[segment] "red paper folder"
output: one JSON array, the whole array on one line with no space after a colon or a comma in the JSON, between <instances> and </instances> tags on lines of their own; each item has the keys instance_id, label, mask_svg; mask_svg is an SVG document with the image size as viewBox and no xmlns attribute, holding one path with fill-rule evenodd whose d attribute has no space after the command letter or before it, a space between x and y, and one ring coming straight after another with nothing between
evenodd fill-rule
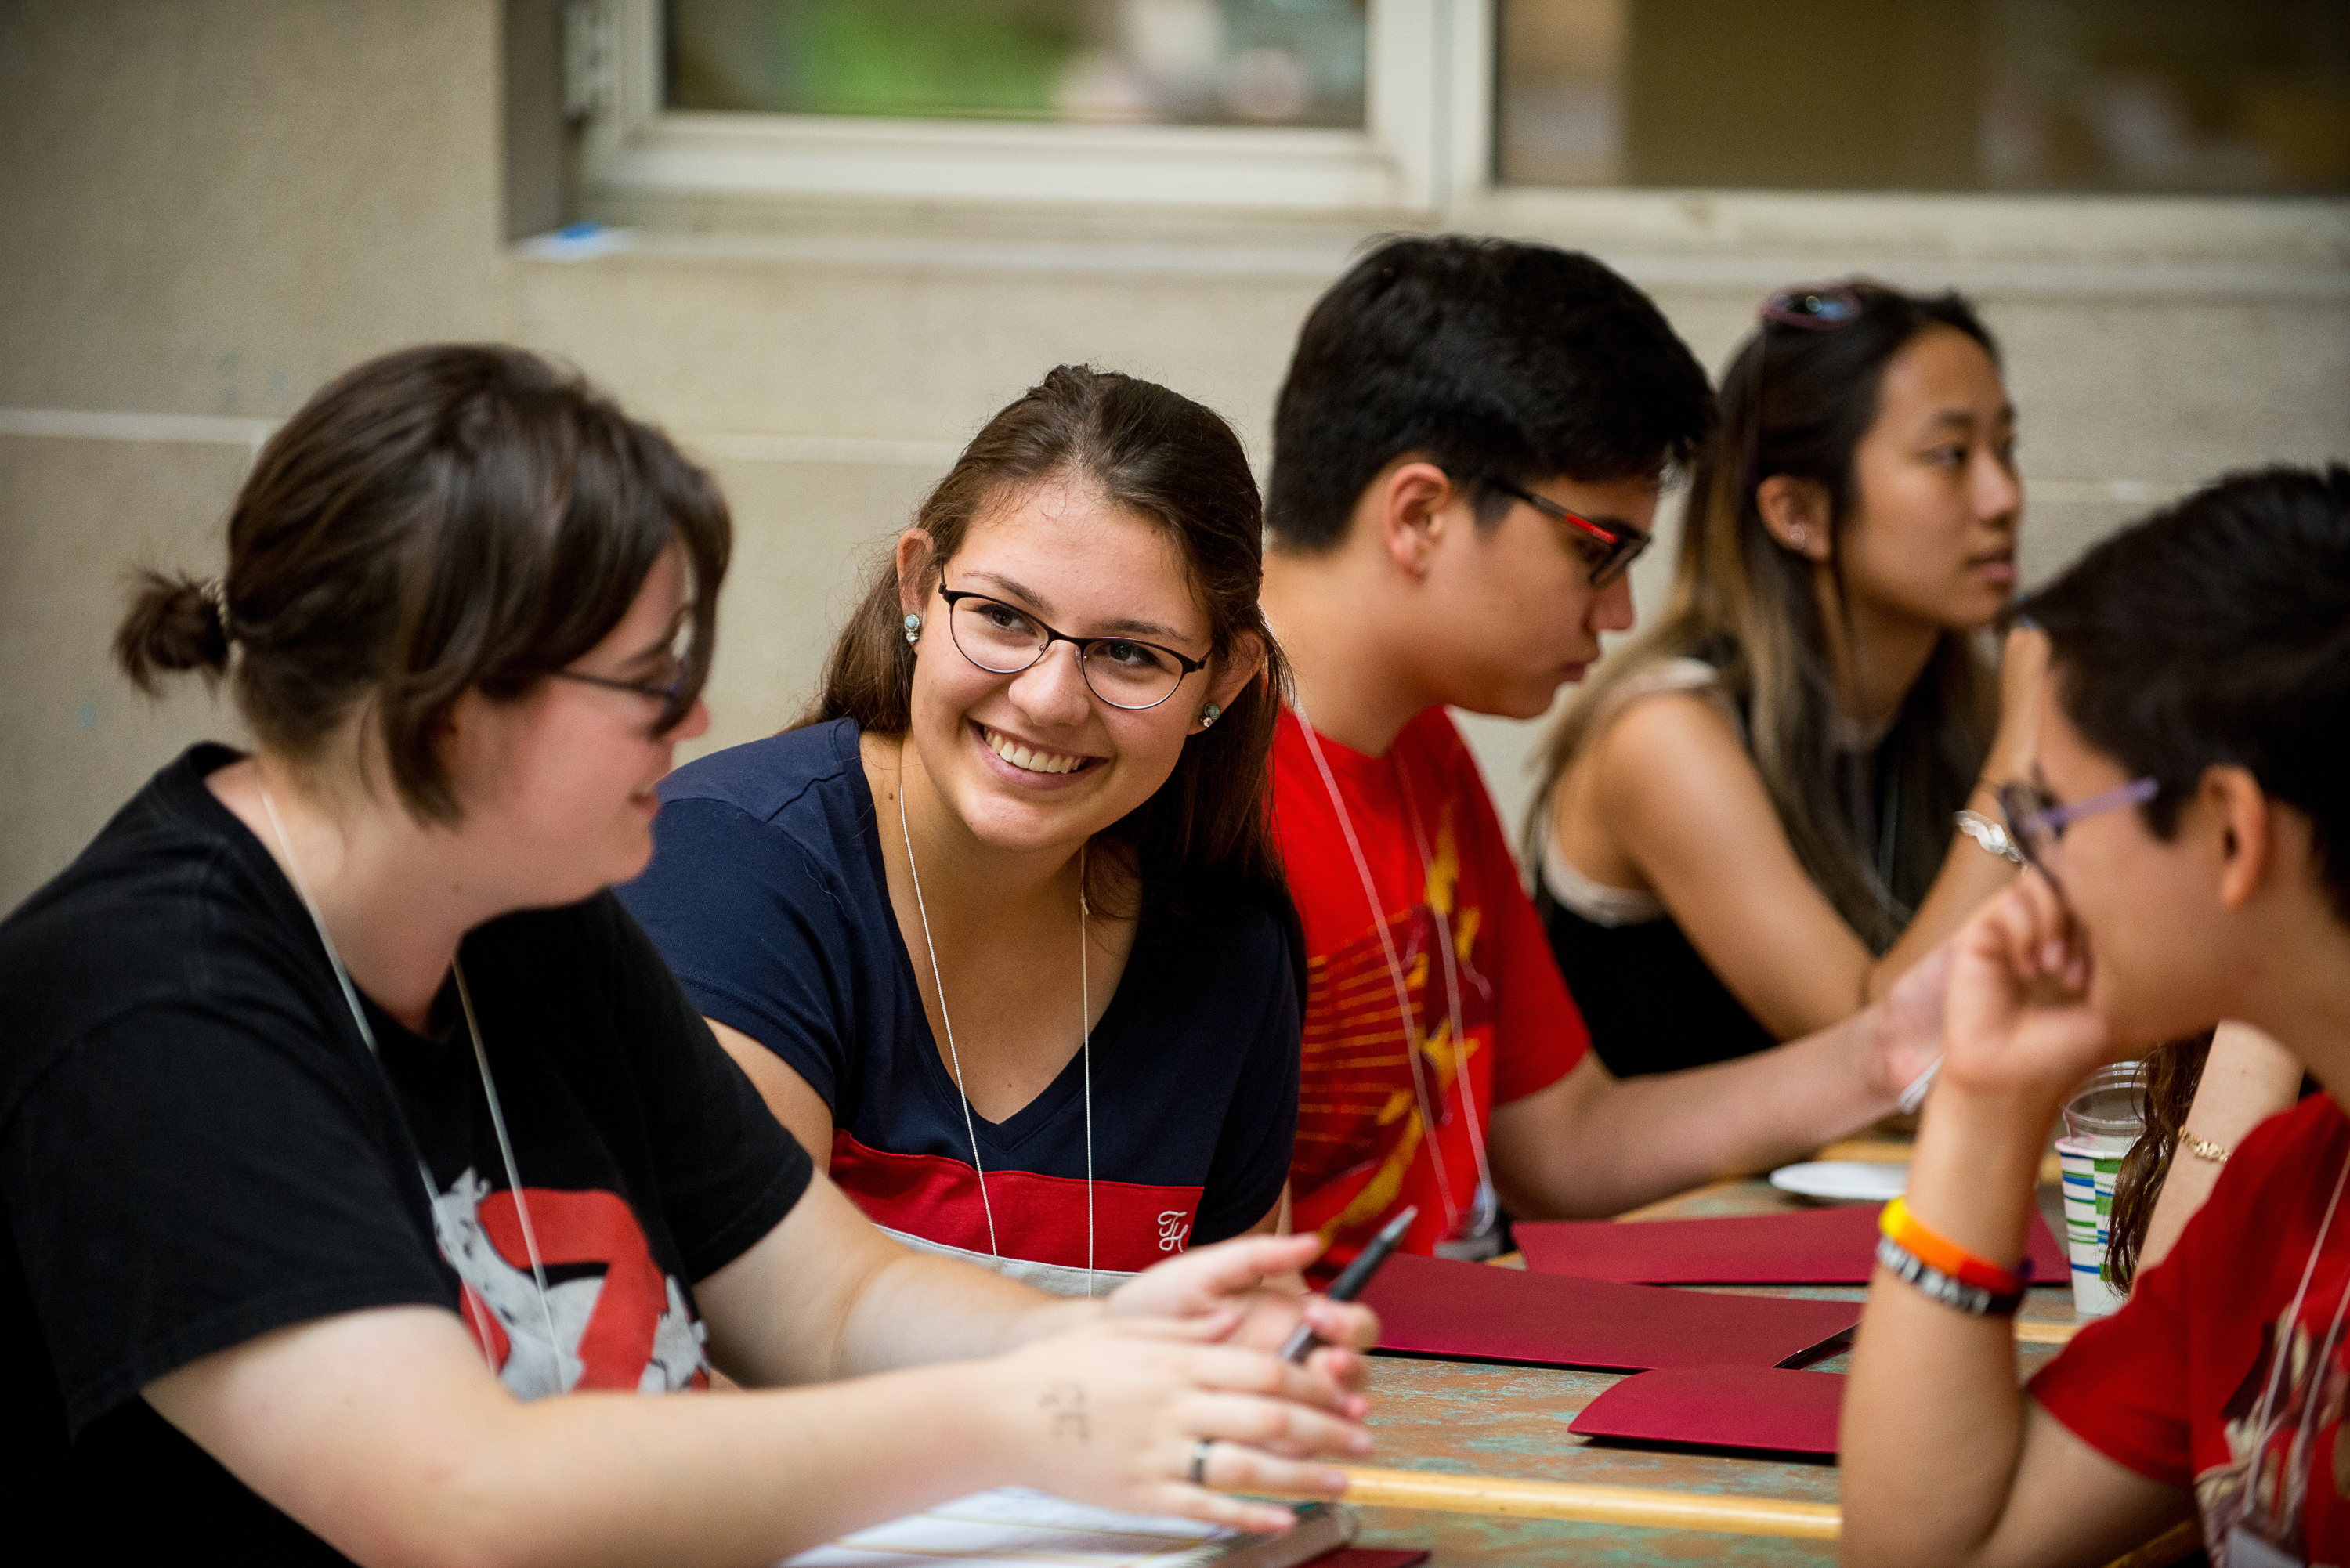
<instances>
[{"instance_id":1,"label":"red paper folder","mask_svg":"<svg viewBox=\"0 0 2350 1568\"><path fill-rule=\"evenodd\" d=\"M1869 1280L1877 1238L1878 1205L1854 1205L1749 1216L1642 1221L1522 1222L1513 1228L1530 1271L1628 1284L1863 1284ZM2037 1218L2027 1227L2033 1281L2045 1284L2068 1285L2071 1275L2064 1247Z\"/></svg>"},{"instance_id":2,"label":"red paper folder","mask_svg":"<svg viewBox=\"0 0 2350 1568\"><path fill-rule=\"evenodd\" d=\"M1794 1359L1855 1326L1861 1303L1707 1294L1553 1275L1400 1253L1391 1258L1362 1298L1382 1319L1381 1349L1403 1354L1623 1370L1728 1364L1771 1366Z\"/></svg>"},{"instance_id":3,"label":"red paper folder","mask_svg":"<svg viewBox=\"0 0 2350 1568\"><path fill-rule=\"evenodd\" d=\"M1836 1453L1839 1410L1846 1379L1840 1375L1751 1366L1706 1366L1656 1370L1627 1377L1591 1401L1570 1425L1571 1432L1586 1437L1833 1457Z\"/></svg>"}]
</instances>

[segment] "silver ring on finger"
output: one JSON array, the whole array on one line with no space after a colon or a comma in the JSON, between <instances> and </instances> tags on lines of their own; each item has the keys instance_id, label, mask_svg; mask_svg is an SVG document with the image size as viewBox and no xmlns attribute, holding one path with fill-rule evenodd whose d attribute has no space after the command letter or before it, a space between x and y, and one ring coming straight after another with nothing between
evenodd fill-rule
<instances>
[{"instance_id":1,"label":"silver ring on finger","mask_svg":"<svg viewBox=\"0 0 2350 1568\"><path fill-rule=\"evenodd\" d=\"M1214 1439L1202 1438L1196 1442L1193 1449L1189 1469L1189 1479L1192 1485L1203 1487L1207 1485L1205 1474L1210 1450Z\"/></svg>"}]
</instances>

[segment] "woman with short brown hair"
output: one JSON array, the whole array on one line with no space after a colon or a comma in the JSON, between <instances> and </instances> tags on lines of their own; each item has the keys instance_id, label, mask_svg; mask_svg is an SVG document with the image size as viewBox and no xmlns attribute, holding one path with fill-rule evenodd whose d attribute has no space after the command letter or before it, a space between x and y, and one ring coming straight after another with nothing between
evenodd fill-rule
<instances>
[{"instance_id":1,"label":"woman with short brown hair","mask_svg":"<svg viewBox=\"0 0 2350 1568\"><path fill-rule=\"evenodd\" d=\"M1255 1289L1311 1256L1312 1240L1260 1238L1175 1262L1086 1306L894 1247L838 1196L720 1050L608 887L642 868L672 747L707 726L700 701L731 529L716 489L663 438L573 379L511 348L419 348L363 364L317 393L265 447L232 514L224 578L144 581L118 646L133 677L191 668L229 681L258 748L193 747L137 794L69 868L1 924L0 1304L12 1501L68 1515L79 1554L113 1562L197 1551L244 1562L764 1562L926 1502L1012 1481L1124 1507L1253 1524L1287 1516L1208 1488L1335 1493L1343 1477L1301 1460L1365 1448L1350 1350L1292 1369L1271 1352L1302 1318L1338 1344L1367 1343L1368 1314ZM721 1397L635 1398L707 1386L713 1366L754 1391Z\"/></svg>"}]
</instances>

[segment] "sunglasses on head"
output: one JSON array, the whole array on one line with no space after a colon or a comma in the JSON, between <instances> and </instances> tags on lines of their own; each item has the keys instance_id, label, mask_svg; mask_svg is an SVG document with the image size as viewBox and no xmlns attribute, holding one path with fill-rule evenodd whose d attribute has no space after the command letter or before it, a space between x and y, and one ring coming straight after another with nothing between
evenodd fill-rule
<instances>
[{"instance_id":1,"label":"sunglasses on head","mask_svg":"<svg viewBox=\"0 0 2350 1568\"><path fill-rule=\"evenodd\" d=\"M1767 298L1759 313L1762 321L1814 331L1825 330L1849 324L1862 313L1863 304L1856 290L1845 284L1818 284L1799 286L1779 291Z\"/></svg>"},{"instance_id":2,"label":"sunglasses on head","mask_svg":"<svg viewBox=\"0 0 2350 1568\"><path fill-rule=\"evenodd\" d=\"M1854 287L1838 282L1794 286L1772 294L1762 306L1758 317L1765 332L1758 347L1755 381L1748 404L1743 446L1744 490L1750 493L1760 482L1760 440L1763 384L1762 370L1767 362L1768 327L1774 325L1819 333L1851 324L1861 316L1865 306Z\"/></svg>"}]
</instances>

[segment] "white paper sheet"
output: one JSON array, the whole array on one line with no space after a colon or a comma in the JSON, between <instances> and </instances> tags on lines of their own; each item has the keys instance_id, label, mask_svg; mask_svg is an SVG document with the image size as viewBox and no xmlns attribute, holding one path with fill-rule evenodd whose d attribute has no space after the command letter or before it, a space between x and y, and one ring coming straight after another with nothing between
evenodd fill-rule
<instances>
[{"instance_id":1,"label":"white paper sheet","mask_svg":"<svg viewBox=\"0 0 2350 1568\"><path fill-rule=\"evenodd\" d=\"M985 1564L989 1568L1193 1568L1212 1563L1240 1532L1189 1520L1126 1514L1076 1504L1028 1489L993 1490L945 1502L920 1513L874 1526L790 1559L784 1568L947 1568L955 1563Z\"/></svg>"}]
</instances>

